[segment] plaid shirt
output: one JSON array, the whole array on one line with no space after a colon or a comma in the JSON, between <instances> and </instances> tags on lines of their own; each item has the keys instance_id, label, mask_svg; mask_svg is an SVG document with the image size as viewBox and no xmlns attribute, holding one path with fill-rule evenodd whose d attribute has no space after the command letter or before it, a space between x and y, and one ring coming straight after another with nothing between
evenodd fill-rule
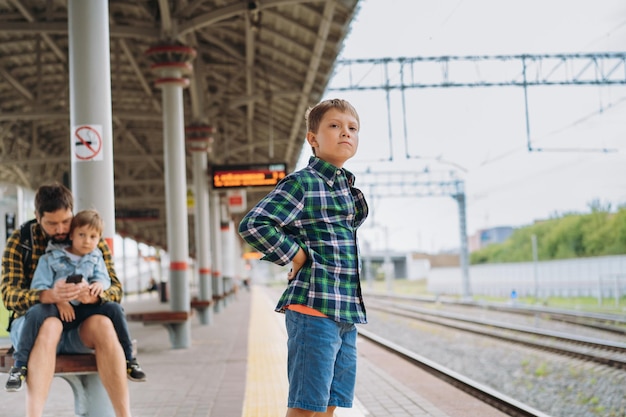
<instances>
[{"instance_id":1,"label":"plaid shirt","mask_svg":"<svg viewBox=\"0 0 626 417\"><path fill-rule=\"evenodd\" d=\"M293 304L303 305L316 309L338 322L367 323L366 314L363 302L359 277L360 269L356 231L368 215L368 207L362 192L353 186L355 175L344 169L340 169L316 157L311 157L308 166L287 176L243 218L239 226L239 234L251 246L265 255L262 259L281 265L289 264L301 247L307 253L307 261L294 279L290 280L288 287L279 300L276 311L283 312L286 306Z\"/></svg>"},{"instance_id":2,"label":"plaid shirt","mask_svg":"<svg viewBox=\"0 0 626 417\"><path fill-rule=\"evenodd\" d=\"M32 279L40 256L44 254L49 241L40 225L35 220L30 225L32 233L32 257L31 266L28 276L24 277L22 253L20 242L20 228L16 229L7 240L2 259L2 278L0 282L0 290L5 307L13 312L14 318L21 316L32 306L40 302L40 293L44 290L38 289L30 289ZM120 302L122 295L122 288L119 280L116 275L110 250L105 241L101 240L98 246L102 252L111 281L111 287L103 292L100 296L101 302L109 301Z\"/></svg>"}]
</instances>

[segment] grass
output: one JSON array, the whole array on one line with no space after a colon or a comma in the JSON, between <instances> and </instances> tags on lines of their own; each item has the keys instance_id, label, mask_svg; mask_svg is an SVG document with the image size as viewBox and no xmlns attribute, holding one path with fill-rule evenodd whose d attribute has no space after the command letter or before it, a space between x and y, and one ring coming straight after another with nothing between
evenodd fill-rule
<instances>
[{"instance_id":1,"label":"grass","mask_svg":"<svg viewBox=\"0 0 626 417\"><path fill-rule=\"evenodd\" d=\"M521 297L517 299L517 303L529 305L539 305L556 308L592 312L596 312L618 314L624 314L626 311L626 296L623 295L616 306L614 299L605 299L601 305L596 297L552 297L537 299L530 297ZM365 290L380 292L390 292L403 295L434 296L436 294L428 293L426 280L417 280L395 279L391 285L391 290L389 290L388 285L384 280L374 280L373 283L363 282L363 286ZM476 295L471 298L475 301L500 302L506 302L511 300L505 297L491 297ZM459 300L462 297L458 295Z\"/></svg>"}]
</instances>

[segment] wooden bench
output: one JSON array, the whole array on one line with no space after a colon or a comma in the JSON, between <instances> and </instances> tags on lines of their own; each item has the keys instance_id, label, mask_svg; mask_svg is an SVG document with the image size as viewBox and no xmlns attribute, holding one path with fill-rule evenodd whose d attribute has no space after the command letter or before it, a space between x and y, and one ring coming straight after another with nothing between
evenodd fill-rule
<instances>
[{"instance_id":1,"label":"wooden bench","mask_svg":"<svg viewBox=\"0 0 626 417\"><path fill-rule=\"evenodd\" d=\"M167 329L172 346L176 348L180 347L180 332L182 331L182 327L190 317L190 312L186 311L164 311L136 312L126 312L126 318L128 322L141 322L145 325L162 325Z\"/></svg>"},{"instance_id":2,"label":"wooden bench","mask_svg":"<svg viewBox=\"0 0 626 417\"><path fill-rule=\"evenodd\" d=\"M115 415L113 408L107 393L102 384L97 371L95 355L91 354L64 354L56 356L55 376L59 377L67 381L72 389L74 396L76 416L85 417L114 417ZM8 353L9 348L0 348L0 373L9 373L10 369L14 362L11 353Z\"/></svg>"},{"instance_id":3,"label":"wooden bench","mask_svg":"<svg viewBox=\"0 0 626 417\"><path fill-rule=\"evenodd\" d=\"M199 312L201 312L207 309L215 303L211 300L201 300L197 298L193 298L190 303L191 308Z\"/></svg>"}]
</instances>

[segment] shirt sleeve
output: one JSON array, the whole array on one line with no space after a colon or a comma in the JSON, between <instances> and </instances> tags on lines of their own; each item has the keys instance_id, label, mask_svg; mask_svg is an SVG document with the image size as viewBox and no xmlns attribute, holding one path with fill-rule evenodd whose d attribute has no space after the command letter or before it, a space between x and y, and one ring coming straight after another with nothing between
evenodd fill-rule
<instances>
[{"instance_id":1,"label":"shirt sleeve","mask_svg":"<svg viewBox=\"0 0 626 417\"><path fill-rule=\"evenodd\" d=\"M31 289L51 289L53 286L53 278L54 274L50 267L48 260L48 256L44 256L40 257L36 268L34 272L33 279L30 285Z\"/></svg>"},{"instance_id":2,"label":"shirt sleeve","mask_svg":"<svg viewBox=\"0 0 626 417\"><path fill-rule=\"evenodd\" d=\"M265 197L252 209L246 214L240 223L238 231L243 240L258 251L264 254L263 259L281 265L286 265L294 258L300 247L292 234L287 232L287 227L300 217L304 208L304 194L302 185L295 179L286 177Z\"/></svg>"},{"instance_id":3,"label":"shirt sleeve","mask_svg":"<svg viewBox=\"0 0 626 417\"><path fill-rule=\"evenodd\" d=\"M89 281L90 283L95 282L100 282L105 290L111 287L111 282L103 256L97 256L97 263L94 268L93 275Z\"/></svg>"},{"instance_id":4,"label":"shirt sleeve","mask_svg":"<svg viewBox=\"0 0 626 417\"><path fill-rule=\"evenodd\" d=\"M101 251L103 255L103 258L111 283L110 287L101 293L100 297L102 302L121 302L122 296L122 287L115 271L112 255L108 246L102 238L97 246Z\"/></svg>"},{"instance_id":5,"label":"shirt sleeve","mask_svg":"<svg viewBox=\"0 0 626 417\"><path fill-rule=\"evenodd\" d=\"M30 289L29 281L24 275L22 251L20 244L20 229L18 228L12 234L7 241L2 258L2 277L0 283L0 291L4 305L7 309L15 312L19 315L23 314L32 306L39 303L40 294L42 290L36 289Z\"/></svg>"}]
</instances>

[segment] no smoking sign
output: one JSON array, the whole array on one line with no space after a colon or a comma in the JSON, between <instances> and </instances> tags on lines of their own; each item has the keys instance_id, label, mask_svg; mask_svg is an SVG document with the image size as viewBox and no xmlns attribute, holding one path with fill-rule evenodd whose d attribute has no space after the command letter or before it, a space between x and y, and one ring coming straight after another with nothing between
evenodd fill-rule
<instances>
[{"instance_id":1,"label":"no smoking sign","mask_svg":"<svg viewBox=\"0 0 626 417\"><path fill-rule=\"evenodd\" d=\"M103 146L102 133L102 125L79 125L72 128L72 155L74 161L99 161L103 159L103 154L102 150Z\"/></svg>"}]
</instances>

